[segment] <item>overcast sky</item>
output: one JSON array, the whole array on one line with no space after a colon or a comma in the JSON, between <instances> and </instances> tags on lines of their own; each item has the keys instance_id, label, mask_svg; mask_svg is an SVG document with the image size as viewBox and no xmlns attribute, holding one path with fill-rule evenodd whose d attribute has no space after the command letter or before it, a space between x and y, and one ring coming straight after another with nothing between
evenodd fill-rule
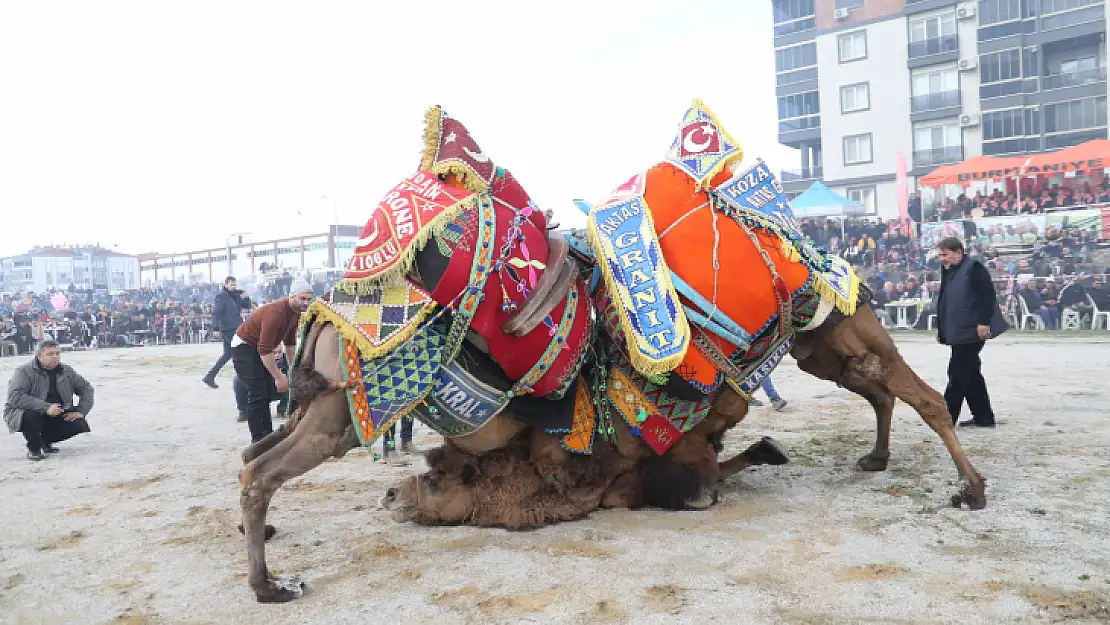
<instances>
[{"instance_id":1,"label":"overcast sky","mask_svg":"<svg viewBox=\"0 0 1110 625\"><path fill-rule=\"evenodd\" d=\"M766 0L635 0L347 2L81 2L4 2L0 15L0 256L21 253L36 244L95 242L129 253L174 252L221 246L229 232L250 231L254 240L323 231L333 221L331 197L337 201L340 223L363 224L379 198L418 165L424 110L437 103L466 124L485 153L517 176L539 206L555 209L565 226L582 223L570 200L579 196L593 201L663 156L686 107L695 96L706 100L749 157L762 156L775 169L799 167L795 152L777 144L771 6Z\"/></svg>"}]
</instances>

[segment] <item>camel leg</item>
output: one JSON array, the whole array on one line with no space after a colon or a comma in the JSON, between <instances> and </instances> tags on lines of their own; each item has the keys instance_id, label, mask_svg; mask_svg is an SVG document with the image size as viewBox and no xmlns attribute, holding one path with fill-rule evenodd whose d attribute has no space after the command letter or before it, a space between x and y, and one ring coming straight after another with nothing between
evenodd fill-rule
<instances>
[{"instance_id":1,"label":"camel leg","mask_svg":"<svg viewBox=\"0 0 1110 625\"><path fill-rule=\"evenodd\" d=\"M910 405L941 438L958 469L962 486L960 492L951 499L953 504L967 503L971 509L982 509L986 503L984 480L971 464L957 438L949 412L941 394L924 382L903 359L890 335L868 307L863 307L828 332L819 333L817 343L824 343L841 357L846 373L880 385L892 395ZM881 451L889 445L889 418L885 419L880 415L880 430L875 449Z\"/></svg>"},{"instance_id":2,"label":"camel leg","mask_svg":"<svg viewBox=\"0 0 1110 625\"><path fill-rule=\"evenodd\" d=\"M244 449L241 454L243 464L248 464L273 448L288 437L289 433L292 429L282 425L276 430Z\"/></svg>"},{"instance_id":3,"label":"camel leg","mask_svg":"<svg viewBox=\"0 0 1110 625\"><path fill-rule=\"evenodd\" d=\"M303 596L304 583L292 576L277 576L270 574L265 561L266 516L272 496L283 483L314 468L330 457L339 458L358 444L347 410L345 399L341 394L331 394L313 403L297 429L271 449L242 468L240 474L242 516L248 549L248 581L259 602L266 603L286 602Z\"/></svg>"},{"instance_id":4,"label":"camel leg","mask_svg":"<svg viewBox=\"0 0 1110 625\"><path fill-rule=\"evenodd\" d=\"M763 465L777 465L786 464L789 460L785 453L774 440L769 437L765 437L758 442L752 445L740 454L719 464L719 481L723 482L729 477L752 466Z\"/></svg>"},{"instance_id":5,"label":"camel leg","mask_svg":"<svg viewBox=\"0 0 1110 625\"><path fill-rule=\"evenodd\" d=\"M895 403L895 399L890 390L883 385L869 380L853 371L848 371L841 380L841 384L847 389L865 398L871 405L875 412L877 423L876 438L873 448L869 453L858 460L857 467L864 471L874 472L886 470L890 454L889 447L893 412Z\"/></svg>"}]
</instances>

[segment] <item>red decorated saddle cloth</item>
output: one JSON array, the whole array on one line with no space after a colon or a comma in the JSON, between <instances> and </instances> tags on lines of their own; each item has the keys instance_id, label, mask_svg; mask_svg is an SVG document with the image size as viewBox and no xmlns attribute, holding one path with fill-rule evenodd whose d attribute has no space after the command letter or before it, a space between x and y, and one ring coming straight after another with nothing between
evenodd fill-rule
<instances>
[{"instance_id":1,"label":"red decorated saddle cloth","mask_svg":"<svg viewBox=\"0 0 1110 625\"><path fill-rule=\"evenodd\" d=\"M447 339L446 360L452 360L467 327L482 338L490 356L516 384L514 394L561 397L578 373L592 329L585 283L576 276L563 281L565 296L545 313L531 330L513 323L522 306L534 311L533 291L550 287L549 271L565 271L564 267L548 267L551 257L545 217L513 175L493 163L460 122L434 106L426 115L425 143L420 169L385 196L364 228L342 285L347 290L360 293L374 291L382 284L417 277L432 298L453 319L469 322L454 325ZM436 253L443 263L436 267ZM550 290L552 299L560 292Z\"/></svg>"}]
</instances>

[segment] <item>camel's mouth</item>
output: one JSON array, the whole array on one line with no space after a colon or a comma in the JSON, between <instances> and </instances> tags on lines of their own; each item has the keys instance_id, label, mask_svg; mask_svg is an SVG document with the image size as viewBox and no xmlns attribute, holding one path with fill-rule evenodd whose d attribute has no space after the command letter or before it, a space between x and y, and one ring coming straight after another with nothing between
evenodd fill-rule
<instances>
[{"instance_id":1,"label":"camel's mouth","mask_svg":"<svg viewBox=\"0 0 1110 625\"><path fill-rule=\"evenodd\" d=\"M384 496L379 501L379 508L391 512L391 518L396 522L406 522L412 519L416 511L416 505L409 501L402 501L399 497L401 493L400 488L393 487L388 489Z\"/></svg>"}]
</instances>

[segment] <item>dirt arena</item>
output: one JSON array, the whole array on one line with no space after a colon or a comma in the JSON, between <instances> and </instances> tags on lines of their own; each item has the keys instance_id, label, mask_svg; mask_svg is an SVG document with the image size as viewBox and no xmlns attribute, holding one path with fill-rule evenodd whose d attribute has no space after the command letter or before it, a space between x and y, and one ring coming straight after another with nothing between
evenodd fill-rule
<instances>
[{"instance_id":1,"label":"dirt arena","mask_svg":"<svg viewBox=\"0 0 1110 625\"><path fill-rule=\"evenodd\" d=\"M268 551L272 570L303 575L310 589L301 601L279 606L257 604L245 581L245 545L238 532L237 456L248 437L245 424L236 424L228 365L215 392L199 382L219 346L156 347L63 355L97 387L97 404L89 420L94 433L58 445L62 452L39 463L27 462L21 436L7 436L0 446L0 623L179 623L546 622L915 623L1104 622L1110 618L1110 390L1107 385L1110 334L1011 335L992 342L984 352L985 371L1000 424L995 431L960 431L966 449L987 480L988 507L977 513L947 507L957 473L938 438L903 404L896 409L889 471L867 475L852 468L873 442L873 416L864 399L800 373L789 358L773 376L790 405L782 414L758 408L728 440L729 452L771 434L790 452L792 464L741 473L722 487L722 503L707 512L602 511L584 521L528 532L394 524L376 503L387 487L422 465L384 466L361 449L289 483L276 495L270 519L280 529ZM923 335L900 335L899 348L924 379L943 388L948 351ZM19 359L0 359L0 386L5 386ZM439 439L418 425L416 443L429 448Z\"/></svg>"}]
</instances>

